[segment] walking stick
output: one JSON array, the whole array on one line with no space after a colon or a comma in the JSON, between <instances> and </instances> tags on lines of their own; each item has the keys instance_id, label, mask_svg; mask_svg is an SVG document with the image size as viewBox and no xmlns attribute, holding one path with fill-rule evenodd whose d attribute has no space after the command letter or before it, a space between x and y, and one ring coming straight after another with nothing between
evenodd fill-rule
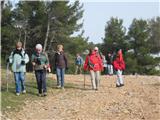
<instances>
[{"instance_id":1,"label":"walking stick","mask_svg":"<svg viewBox=\"0 0 160 120\"><path fill-rule=\"evenodd\" d=\"M84 90L85 88L85 81L86 81L85 70L84 72Z\"/></svg>"},{"instance_id":2,"label":"walking stick","mask_svg":"<svg viewBox=\"0 0 160 120\"><path fill-rule=\"evenodd\" d=\"M9 62L7 63L6 72L6 81L7 85L6 83L7 87L6 85L7 89L7 93L8 91L8 85L9 73Z\"/></svg>"}]
</instances>

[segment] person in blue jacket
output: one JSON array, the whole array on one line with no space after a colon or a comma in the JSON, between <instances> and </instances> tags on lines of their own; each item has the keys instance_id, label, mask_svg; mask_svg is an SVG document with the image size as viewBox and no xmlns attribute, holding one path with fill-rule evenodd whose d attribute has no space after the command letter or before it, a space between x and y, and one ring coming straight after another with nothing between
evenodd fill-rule
<instances>
[{"instance_id":1,"label":"person in blue jacket","mask_svg":"<svg viewBox=\"0 0 160 120\"><path fill-rule=\"evenodd\" d=\"M83 63L83 59L80 55L80 54L77 53L75 60L75 66L76 66L75 70L75 74L78 74L78 69L81 75L82 73L82 69Z\"/></svg>"}]
</instances>

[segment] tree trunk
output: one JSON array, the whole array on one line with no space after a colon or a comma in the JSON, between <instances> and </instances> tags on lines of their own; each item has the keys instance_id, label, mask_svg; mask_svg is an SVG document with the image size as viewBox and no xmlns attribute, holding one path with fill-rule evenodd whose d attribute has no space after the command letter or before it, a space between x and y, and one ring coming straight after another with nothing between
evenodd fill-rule
<instances>
[{"instance_id":1,"label":"tree trunk","mask_svg":"<svg viewBox=\"0 0 160 120\"><path fill-rule=\"evenodd\" d=\"M46 50L48 38L50 29L50 22L48 21L47 29L46 36L44 43L44 50L43 48L44 52Z\"/></svg>"},{"instance_id":2,"label":"tree trunk","mask_svg":"<svg viewBox=\"0 0 160 120\"><path fill-rule=\"evenodd\" d=\"M19 43L21 40L21 29L19 27Z\"/></svg>"},{"instance_id":3,"label":"tree trunk","mask_svg":"<svg viewBox=\"0 0 160 120\"><path fill-rule=\"evenodd\" d=\"M24 46L23 46L25 50L26 44L27 32L25 29L25 35L24 42Z\"/></svg>"}]
</instances>

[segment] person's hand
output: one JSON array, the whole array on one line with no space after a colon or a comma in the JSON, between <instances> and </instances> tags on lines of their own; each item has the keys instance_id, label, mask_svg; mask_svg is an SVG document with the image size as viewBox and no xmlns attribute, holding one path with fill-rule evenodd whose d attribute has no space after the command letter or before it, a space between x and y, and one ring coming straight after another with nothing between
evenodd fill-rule
<instances>
[{"instance_id":1,"label":"person's hand","mask_svg":"<svg viewBox=\"0 0 160 120\"><path fill-rule=\"evenodd\" d=\"M32 62L32 65L35 66L37 64L34 62Z\"/></svg>"},{"instance_id":2,"label":"person's hand","mask_svg":"<svg viewBox=\"0 0 160 120\"><path fill-rule=\"evenodd\" d=\"M47 69L47 65L44 65L44 69Z\"/></svg>"},{"instance_id":3,"label":"person's hand","mask_svg":"<svg viewBox=\"0 0 160 120\"><path fill-rule=\"evenodd\" d=\"M68 70L68 67L66 67L66 70Z\"/></svg>"},{"instance_id":4,"label":"person's hand","mask_svg":"<svg viewBox=\"0 0 160 120\"><path fill-rule=\"evenodd\" d=\"M49 66L48 70L49 74L51 72L51 68Z\"/></svg>"}]
</instances>

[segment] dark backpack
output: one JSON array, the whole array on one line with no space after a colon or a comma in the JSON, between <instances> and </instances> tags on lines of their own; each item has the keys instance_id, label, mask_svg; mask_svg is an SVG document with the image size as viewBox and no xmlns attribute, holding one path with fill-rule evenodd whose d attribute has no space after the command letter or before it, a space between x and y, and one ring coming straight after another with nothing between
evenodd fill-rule
<instances>
[{"instance_id":1,"label":"dark backpack","mask_svg":"<svg viewBox=\"0 0 160 120\"><path fill-rule=\"evenodd\" d=\"M22 57L20 58L24 58L24 57L26 53L26 52L27 51L23 50L19 53L19 51L18 53L16 49L14 50L13 51L12 57L13 56L16 54L18 54ZM22 51L24 51L24 53L22 56Z\"/></svg>"}]
</instances>

